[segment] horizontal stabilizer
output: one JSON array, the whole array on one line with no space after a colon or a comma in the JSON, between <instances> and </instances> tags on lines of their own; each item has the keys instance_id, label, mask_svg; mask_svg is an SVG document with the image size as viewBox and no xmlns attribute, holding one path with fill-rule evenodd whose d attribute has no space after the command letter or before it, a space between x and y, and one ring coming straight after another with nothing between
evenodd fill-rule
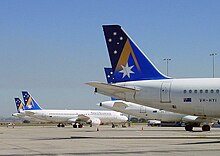
<instances>
[{"instance_id":1,"label":"horizontal stabilizer","mask_svg":"<svg viewBox=\"0 0 220 156\"><path fill-rule=\"evenodd\" d=\"M31 111L25 111L25 113L24 111L25 115L29 116L33 116L35 113Z\"/></svg>"},{"instance_id":2,"label":"horizontal stabilizer","mask_svg":"<svg viewBox=\"0 0 220 156\"><path fill-rule=\"evenodd\" d=\"M127 108L129 106L123 102L115 102L113 106L114 109L117 110L123 110Z\"/></svg>"},{"instance_id":3,"label":"horizontal stabilizer","mask_svg":"<svg viewBox=\"0 0 220 156\"><path fill-rule=\"evenodd\" d=\"M122 99L122 93L123 95L127 94L131 94L129 93L134 94L136 91L140 90L139 89L127 87L121 86L114 84L108 84L100 82L89 82L85 84L92 86L93 87L95 87L95 92L108 96L110 96L116 98L121 98L122 100L126 100L127 99Z\"/></svg>"}]
</instances>

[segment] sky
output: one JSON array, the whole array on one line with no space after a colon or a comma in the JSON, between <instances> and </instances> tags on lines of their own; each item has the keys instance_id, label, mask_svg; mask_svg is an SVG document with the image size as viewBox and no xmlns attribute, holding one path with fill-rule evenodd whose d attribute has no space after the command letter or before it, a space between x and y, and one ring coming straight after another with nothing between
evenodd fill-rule
<instances>
[{"instance_id":1,"label":"sky","mask_svg":"<svg viewBox=\"0 0 220 156\"><path fill-rule=\"evenodd\" d=\"M215 60L215 76L220 78L220 1L216 0L141 0L137 1L133 0L95 0L91 1L87 0L18 0L0 0L0 117L10 117L12 113L16 112L14 98L18 97L22 98L21 93L22 90L28 90L42 108L49 109L100 109L96 104L105 100L109 100L109 97L92 93L94 89L84 84L89 81L97 81L106 82L103 67L110 67L110 63L102 29L102 24L120 24L123 28L162 73L166 73L166 62L162 60L165 58L171 58L169 65L169 76L177 78L204 77L212 77L212 60L210 53L217 53Z\"/></svg>"}]
</instances>

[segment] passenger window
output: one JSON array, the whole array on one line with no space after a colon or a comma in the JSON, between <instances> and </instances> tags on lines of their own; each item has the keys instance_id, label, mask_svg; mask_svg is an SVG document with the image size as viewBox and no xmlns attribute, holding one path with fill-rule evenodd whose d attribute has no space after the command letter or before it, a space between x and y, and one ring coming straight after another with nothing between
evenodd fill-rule
<instances>
[{"instance_id":1,"label":"passenger window","mask_svg":"<svg viewBox=\"0 0 220 156\"><path fill-rule=\"evenodd\" d=\"M216 93L219 93L219 90L217 88Z\"/></svg>"},{"instance_id":2,"label":"passenger window","mask_svg":"<svg viewBox=\"0 0 220 156\"><path fill-rule=\"evenodd\" d=\"M194 90L194 93L197 93L197 90Z\"/></svg>"},{"instance_id":3,"label":"passenger window","mask_svg":"<svg viewBox=\"0 0 220 156\"><path fill-rule=\"evenodd\" d=\"M208 93L208 90L205 90L205 93Z\"/></svg>"},{"instance_id":4,"label":"passenger window","mask_svg":"<svg viewBox=\"0 0 220 156\"><path fill-rule=\"evenodd\" d=\"M189 93L192 93L192 90L189 90Z\"/></svg>"},{"instance_id":5,"label":"passenger window","mask_svg":"<svg viewBox=\"0 0 220 156\"><path fill-rule=\"evenodd\" d=\"M200 90L200 93L203 93L203 90Z\"/></svg>"},{"instance_id":6,"label":"passenger window","mask_svg":"<svg viewBox=\"0 0 220 156\"><path fill-rule=\"evenodd\" d=\"M212 93L214 93L214 90L212 89L209 91Z\"/></svg>"},{"instance_id":7,"label":"passenger window","mask_svg":"<svg viewBox=\"0 0 220 156\"><path fill-rule=\"evenodd\" d=\"M186 89L185 91L184 89L184 93L187 93Z\"/></svg>"}]
</instances>

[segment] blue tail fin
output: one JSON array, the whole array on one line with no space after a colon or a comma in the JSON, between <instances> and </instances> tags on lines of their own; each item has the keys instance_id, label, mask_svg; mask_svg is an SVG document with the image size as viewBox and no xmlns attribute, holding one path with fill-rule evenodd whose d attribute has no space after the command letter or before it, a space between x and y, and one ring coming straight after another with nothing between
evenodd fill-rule
<instances>
[{"instance_id":1,"label":"blue tail fin","mask_svg":"<svg viewBox=\"0 0 220 156\"><path fill-rule=\"evenodd\" d=\"M137 46L121 27L122 26L116 25L103 25L103 28L106 42L110 59L112 67L114 73L114 77L117 82L133 81L140 80L149 80L166 79L170 78L161 73L145 55Z\"/></svg>"},{"instance_id":2,"label":"blue tail fin","mask_svg":"<svg viewBox=\"0 0 220 156\"><path fill-rule=\"evenodd\" d=\"M42 109L33 98L27 91L22 91L22 94L25 105L25 110L42 110Z\"/></svg>"},{"instance_id":3,"label":"blue tail fin","mask_svg":"<svg viewBox=\"0 0 220 156\"><path fill-rule=\"evenodd\" d=\"M23 109L24 111L24 106L22 100L21 102L20 98L14 98L15 100L16 108L18 113L20 113Z\"/></svg>"},{"instance_id":4,"label":"blue tail fin","mask_svg":"<svg viewBox=\"0 0 220 156\"><path fill-rule=\"evenodd\" d=\"M113 68L104 68L107 82L108 84L115 83L114 73L112 69Z\"/></svg>"}]
</instances>

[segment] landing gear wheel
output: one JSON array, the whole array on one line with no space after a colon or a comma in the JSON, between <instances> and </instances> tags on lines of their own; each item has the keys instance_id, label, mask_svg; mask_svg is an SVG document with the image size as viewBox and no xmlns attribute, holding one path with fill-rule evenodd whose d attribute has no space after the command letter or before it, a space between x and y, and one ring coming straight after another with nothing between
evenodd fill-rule
<instances>
[{"instance_id":1,"label":"landing gear wheel","mask_svg":"<svg viewBox=\"0 0 220 156\"><path fill-rule=\"evenodd\" d=\"M61 127L65 127L65 125L63 124L61 124Z\"/></svg>"},{"instance_id":2,"label":"landing gear wheel","mask_svg":"<svg viewBox=\"0 0 220 156\"><path fill-rule=\"evenodd\" d=\"M80 124L79 123L78 128L82 128L83 126L84 125Z\"/></svg>"},{"instance_id":3,"label":"landing gear wheel","mask_svg":"<svg viewBox=\"0 0 220 156\"><path fill-rule=\"evenodd\" d=\"M192 131L193 130L193 126L191 125L186 125L185 128L186 131Z\"/></svg>"},{"instance_id":4,"label":"landing gear wheel","mask_svg":"<svg viewBox=\"0 0 220 156\"><path fill-rule=\"evenodd\" d=\"M77 128L77 125L75 124L73 124L73 128Z\"/></svg>"},{"instance_id":5,"label":"landing gear wheel","mask_svg":"<svg viewBox=\"0 0 220 156\"><path fill-rule=\"evenodd\" d=\"M210 131L210 126L208 125L203 125L202 127L202 131Z\"/></svg>"},{"instance_id":6,"label":"landing gear wheel","mask_svg":"<svg viewBox=\"0 0 220 156\"><path fill-rule=\"evenodd\" d=\"M56 126L59 127L61 126L60 123Z\"/></svg>"}]
</instances>

